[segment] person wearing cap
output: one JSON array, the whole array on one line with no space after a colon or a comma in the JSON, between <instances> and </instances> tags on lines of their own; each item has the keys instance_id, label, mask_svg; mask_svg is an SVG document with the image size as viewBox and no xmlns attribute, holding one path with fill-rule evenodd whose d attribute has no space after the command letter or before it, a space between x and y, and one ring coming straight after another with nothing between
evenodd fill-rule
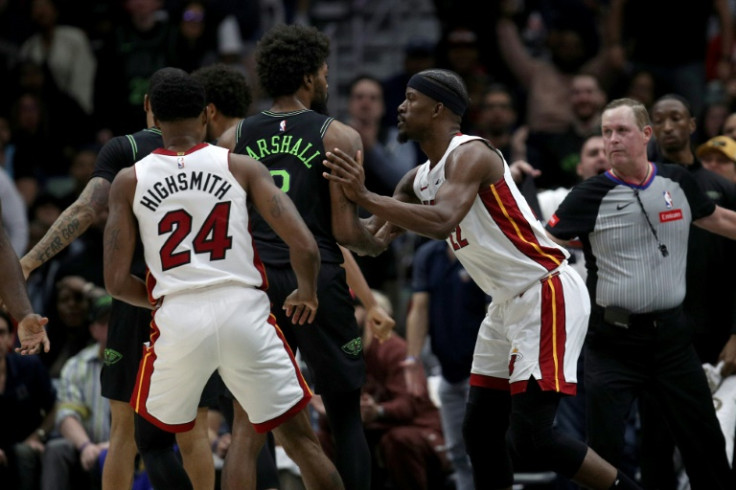
<instances>
[{"instance_id":1,"label":"person wearing cap","mask_svg":"<svg viewBox=\"0 0 736 490\"><path fill-rule=\"evenodd\" d=\"M736 251L734 241L694 227L689 236L686 274L687 292L683 305L688 321L694 332L694 344L701 361L715 365L721 360L725 361L722 370L724 377L736 372L736 287L732 278L736 272L736 266L731 259ZM691 136L695 128L695 120L688 100L676 94L667 94L656 100L652 107L652 128L663 163L674 163L685 167L701 189L717 204L728 209L736 209L736 188L732 179L718 171L715 167L733 168L736 157L736 142L725 136L718 136L699 146L693 155ZM723 165L715 162L720 160L725 161Z\"/></svg>"},{"instance_id":2,"label":"person wearing cap","mask_svg":"<svg viewBox=\"0 0 736 490\"><path fill-rule=\"evenodd\" d=\"M399 106L399 138L417 140L429 160L406 174L396 188L393 198L378 195L365 188L361 154L356 160L338 148L326 154L324 178L341 185L346 197L374 215L368 226L386 243L406 229L428 237L446 240L472 279L494 300L479 329L471 371L469 396L463 434L472 463L476 489L512 488L515 470L534 471L553 470L590 489L635 489L640 487L585 445L554 431L552 427L559 400L565 395L574 395L577 387L576 366L587 329L590 305L584 282L567 264L568 253L548 237L521 194L501 153L480 137L460 134L461 119L468 106L468 94L461 77L450 70L432 69L415 74L408 82L405 101Z\"/></svg>"},{"instance_id":3,"label":"person wearing cap","mask_svg":"<svg viewBox=\"0 0 736 490\"><path fill-rule=\"evenodd\" d=\"M675 114L669 109L660 115L657 103L653 109L654 124L642 102L622 97L609 103L603 111L601 127L605 151L612 169L573 187L547 224L547 233L563 243L579 237L589 266L587 282L592 304L589 329L585 342L585 378L588 443L607 460L617 463L622 457L626 421L634 402L655 400L659 413L649 420L664 420L680 451L692 488L736 489L726 456L725 445L702 365L693 346L693 332L683 303L688 293L686 273L692 272L689 262L689 241L693 226L736 240L736 213L718 205L703 191L689 169L683 166L650 162L646 146L657 131L659 143L676 151L673 120L683 120L676 130L687 138L691 129L682 113ZM645 448L642 453L672 460L672 451L661 452L658 445L654 450ZM642 417L642 430L648 430L648 420ZM669 488L665 482L657 481L656 488ZM705 289L703 284L696 284L697 289ZM644 482L646 489L655 487Z\"/></svg>"},{"instance_id":4,"label":"person wearing cap","mask_svg":"<svg viewBox=\"0 0 736 490\"><path fill-rule=\"evenodd\" d=\"M100 454L108 448L110 436L110 409L109 400L102 396L100 376L103 364L108 324L112 307L112 298L98 288L92 288L86 296L90 306L90 333L95 342L67 360L62 369L58 394L59 405L56 416L56 427L61 437L49 440L43 453L41 483L41 490L63 490L88 487L91 479L101 483Z\"/></svg>"},{"instance_id":5,"label":"person wearing cap","mask_svg":"<svg viewBox=\"0 0 736 490\"><path fill-rule=\"evenodd\" d=\"M736 182L736 141L728 136L717 136L700 145L696 150L696 154L705 168L720 175L733 182Z\"/></svg>"},{"instance_id":6,"label":"person wearing cap","mask_svg":"<svg viewBox=\"0 0 736 490\"><path fill-rule=\"evenodd\" d=\"M689 233L685 282L686 294L683 303L683 310L689 327L693 333L692 343L700 361L715 366L723 359L722 375L729 375L736 367L736 332L736 284L732 279L736 271L736 264L730 259L736 252L736 242L694 226ZM697 129L690 102L678 94L670 93L657 98L651 106L652 128L659 162L676 164L687 169L701 191L705 192L717 205L730 209L736 209L736 186L727 179L708 171L698 152L693 152L692 135ZM677 476L673 466L674 441L662 418L662 409L645 398L639 406L641 420L641 444L648 449L641 454L641 471L643 484L651 486L674 487Z\"/></svg>"}]
</instances>

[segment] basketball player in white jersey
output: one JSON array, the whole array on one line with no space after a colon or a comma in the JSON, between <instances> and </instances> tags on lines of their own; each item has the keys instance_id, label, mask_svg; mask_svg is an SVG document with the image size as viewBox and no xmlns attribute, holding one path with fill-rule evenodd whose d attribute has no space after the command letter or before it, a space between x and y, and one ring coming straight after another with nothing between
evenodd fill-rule
<instances>
[{"instance_id":1,"label":"basketball player in white jersey","mask_svg":"<svg viewBox=\"0 0 736 490\"><path fill-rule=\"evenodd\" d=\"M310 425L305 409L312 395L270 312L270 304L264 290L268 285L249 231L248 205L253 205L289 246L291 262L298 279L298 288L287 298L283 306L292 322L301 324L313 321L317 308L316 279L319 268L319 253L316 242L291 202L277 187L263 164L203 142L206 130L205 95L202 85L186 73L157 85L149 94L157 125L161 128L164 146L116 176L111 188L109 217L105 233L105 285L113 296L137 306L154 307L150 343L145 347L131 403L139 417L136 426L136 440L155 488L193 488L185 472L167 449L172 440L162 440L159 429L172 433L192 427L201 393L212 372L217 369L226 385L246 410L257 432L275 430L288 453L300 467L306 486L313 489L343 489L337 470L322 451ZM137 233L140 232L149 273L146 283L129 273ZM243 482L244 488L255 489L255 470L251 481Z\"/></svg>"},{"instance_id":2,"label":"basketball player in white jersey","mask_svg":"<svg viewBox=\"0 0 736 490\"><path fill-rule=\"evenodd\" d=\"M560 397L576 393L576 366L586 331L590 308L587 290L579 277L567 264L568 253L549 239L518 190L502 155L484 139L460 134L460 121L469 101L462 78L452 71L431 69L415 74L407 84L406 99L398 108L399 140L416 140L429 158L424 164L408 172L399 183L392 198L373 194L365 188L362 164L338 149L327 154L325 177L342 185L347 197L374 215L375 234L388 241L405 228L434 239L446 239L471 277L493 300L478 334L471 373L471 387L464 425L464 436L473 467L476 489L512 488L514 471L553 470L590 489L637 488L636 484L583 444L557 433L551 428ZM506 432L510 430L510 445L506 443Z\"/></svg>"}]
</instances>

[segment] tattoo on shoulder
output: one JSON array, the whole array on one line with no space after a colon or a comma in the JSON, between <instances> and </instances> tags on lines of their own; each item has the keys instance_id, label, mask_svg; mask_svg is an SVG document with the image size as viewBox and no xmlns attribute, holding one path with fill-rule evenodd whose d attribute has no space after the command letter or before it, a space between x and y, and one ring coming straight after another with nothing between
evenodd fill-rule
<instances>
[{"instance_id":1,"label":"tattoo on shoulder","mask_svg":"<svg viewBox=\"0 0 736 490\"><path fill-rule=\"evenodd\" d=\"M93 179L93 183L91 187L90 204L97 209L105 208L108 204L110 187L111 187L111 183L102 178Z\"/></svg>"}]
</instances>

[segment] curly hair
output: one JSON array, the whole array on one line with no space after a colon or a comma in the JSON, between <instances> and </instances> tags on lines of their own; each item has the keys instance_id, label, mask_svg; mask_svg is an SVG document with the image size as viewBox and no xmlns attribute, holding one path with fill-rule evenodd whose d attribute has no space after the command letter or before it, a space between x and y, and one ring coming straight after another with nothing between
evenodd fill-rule
<instances>
[{"instance_id":1,"label":"curly hair","mask_svg":"<svg viewBox=\"0 0 736 490\"><path fill-rule=\"evenodd\" d=\"M221 63L211 65L197 69L192 73L192 77L203 85L206 95L206 104L212 103L225 117L244 118L252 101L251 91L245 76L235 68Z\"/></svg>"},{"instance_id":2,"label":"curly hair","mask_svg":"<svg viewBox=\"0 0 736 490\"><path fill-rule=\"evenodd\" d=\"M153 87L149 96L153 113L159 121L169 122L197 117L204 111L206 104L205 90L202 84L189 75L187 73L168 76Z\"/></svg>"},{"instance_id":3,"label":"curly hair","mask_svg":"<svg viewBox=\"0 0 736 490\"><path fill-rule=\"evenodd\" d=\"M329 55L329 38L315 28L310 26L280 24L274 27L265 34L258 43L255 54L259 79L261 87L270 97L275 98L280 96L294 94L301 86L304 76L316 73L326 61Z\"/></svg>"}]
</instances>

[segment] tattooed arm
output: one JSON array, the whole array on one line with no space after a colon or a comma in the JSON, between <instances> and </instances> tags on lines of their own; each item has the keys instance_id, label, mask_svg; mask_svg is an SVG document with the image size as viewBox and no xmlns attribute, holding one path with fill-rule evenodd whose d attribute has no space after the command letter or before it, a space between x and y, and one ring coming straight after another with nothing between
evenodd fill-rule
<instances>
[{"instance_id":1,"label":"tattooed arm","mask_svg":"<svg viewBox=\"0 0 736 490\"><path fill-rule=\"evenodd\" d=\"M94 223L98 215L106 209L111 184L105 178L95 177L90 180L77 200L64 211L41 239L20 261L24 277L26 278L36 269L52 258L88 229L90 225Z\"/></svg>"},{"instance_id":2,"label":"tattooed arm","mask_svg":"<svg viewBox=\"0 0 736 490\"><path fill-rule=\"evenodd\" d=\"M151 309L145 283L139 278L130 273L138 231L136 220L132 210L132 200L135 190L136 182L133 168L128 168L119 172L112 184L109 197L109 213L104 234L104 275L106 288L111 295L117 299L124 301L132 305Z\"/></svg>"}]
</instances>

